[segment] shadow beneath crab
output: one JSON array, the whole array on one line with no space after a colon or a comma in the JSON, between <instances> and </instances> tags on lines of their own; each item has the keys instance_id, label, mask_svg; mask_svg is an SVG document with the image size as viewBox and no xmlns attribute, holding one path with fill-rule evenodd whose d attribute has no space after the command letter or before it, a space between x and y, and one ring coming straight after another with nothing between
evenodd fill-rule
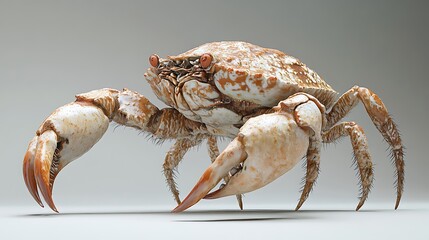
<instances>
[{"instance_id":1,"label":"shadow beneath crab","mask_svg":"<svg viewBox=\"0 0 429 240\"><path fill-rule=\"evenodd\" d=\"M178 217L193 216L218 216L216 217L222 216L227 217L224 219L215 219L203 220L199 219L181 220L174 220L181 222L201 222L205 221L209 222L226 221L259 221L293 219L298 219L313 218L308 214L315 213L352 213L357 211L353 210L336 209L312 210L298 210L300 211L277 209L253 209L249 210L194 210L178 213L172 213L168 210L152 211L128 211L84 212L47 213L43 213L16 215L16 217L56 217L79 216L94 216L137 215L153 215ZM378 212L390 211L392 210L361 210L357 212ZM226 218L229 216L234 216L234 218ZM237 218L237 216L241 216L244 218ZM282 215L280 217L275 215ZM265 216L267 217L260 217Z\"/></svg>"}]
</instances>

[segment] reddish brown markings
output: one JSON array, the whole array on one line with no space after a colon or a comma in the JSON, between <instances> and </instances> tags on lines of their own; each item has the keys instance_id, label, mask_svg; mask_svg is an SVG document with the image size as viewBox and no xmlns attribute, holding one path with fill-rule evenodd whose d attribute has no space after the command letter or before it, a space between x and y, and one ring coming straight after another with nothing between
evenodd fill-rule
<instances>
[{"instance_id":1,"label":"reddish brown markings","mask_svg":"<svg viewBox=\"0 0 429 240\"><path fill-rule=\"evenodd\" d=\"M267 84L268 84L266 88L267 89L269 89L275 87L277 83L277 78L272 76L267 79Z\"/></svg>"},{"instance_id":2,"label":"reddish brown markings","mask_svg":"<svg viewBox=\"0 0 429 240\"><path fill-rule=\"evenodd\" d=\"M157 109L148 99L141 95L138 97L140 97L138 101L138 107L142 112L144 116L149 116L153 114Z\"/></svg>"},{"instance_id":3,"label":"reddish brown markings","mask_svg":"<svg viewBox=\"0 0 429 240\"><path fill-rule=\"evenodd\" d=\"M188 95L192 98L198 98L213 99L208 95L210 94L217 91L210 85L206 84L197 84L197 86L195 86L189 89L191 94L192 95Z\"/></svg>"},{"instance_id":4,"label":"reddish brown markings","mask_svg":"<svg viewBox=\"0 0 429 240\"><path fill-rule=\"evenodd\" d=\"M245 75L246 74L247 75L245 71L241 70L235 70L235 73L238 75Z\"/></svg>"},{"instance_id":5,"label":"reddish brown markings","mask_svg":"<svg viewBox=\"0 0 429 240\"><path fill-rule=\"evenodd\" d=\"M82 101L77 101L73 104L77 104L83 107L91 106L95 106L92 102ZM58 112L58 109L51 114L52 115Z\"/></svg>"},{"instance_id":6,"label":"reddish brown markings","mask_svg":"<svg viewBox=\"0 0 429 240\"><path fill-rule=\"evenodd\" d=\"M45 132L46 131L51 130L55 132L55 133L59 133L58 132L53 122L49 119L47 120L45 120L45 121L36 133L37 135L38 136L39 136ZM92 103L91 105L93 106Z\"/></svg>"},{"instance_id":7,"label":"reddish brown markings","mask_svg":"<svg viewBox=\"0 0 429 240\"><path fill-rule=\"evenodd\" d=\"M199 183L200 181L200 183L207 182L210 180L212 173L213 169L212 171L212 168L208 168L204 173L200 179Z\"/></svg>"},{"instance_id":8,"label":"reddish brown markings","mask_svg":"<svg viewBox=\"0 0 429 240\"><path fill-rule=\"evenodd\" d=\"M262 87L262 81L263 83L262 79L255 79L253 82L256 86L261 87ZM262 92L262 88L260 91Z\"/></svg>"},{"instance_id":9,"label":"reddish brown markings","mask_svg":"<svg viewBox=\"0 0 429 240\"><path fill-rule=\"evenodd\" d=\"M203 90L207 93L211 93L215 92L215 89L211 86L203 85L202 91ZM208 94L204 95L207 96L207 95Z\"/></svg>"},{"instance_id":10,"label":"reddish brown markings","mask_svg":"<svg viewBox=\"0 0 429 240\"><path fill-rule=\"evenodd\" d=\"M368 89L366 88L359 87L358 92L362 101L364 104L371 118L375 118L377 121L384 122L389 116L389 114L384 104L380 98L374 93ZM375 101L375 105L371 103L371 98Z\"/></svg>"},{"instance_id":11,"label":"reddish brown markings","mask_svg":"<svg viewBox=\"0 0 429 240\"><path fill-rule=\"evenodd\" d=\"M217 80L219 84L224 90L226 89L226 85L229 84L234 87L237 83L239 85L239 89L238 90L246 91L248 91L250 90L246 83L246 79L247 75L239 75L241 76L236 76L238 77L234 80L229 79L231 78L223 78ZM238 89L230 89L233 91L238 91L236 90ZM227 76L229 77L229 75Z\"/></svg>"},{"instance_id":12,"label":"reddish brown markings","mask_svg":"<svg viewBox=\"0 0 429 240\"><path fill-rule=\"evenodd\" d=\"M288 67L291 68L293 72L299 79L305 83L308 83L308 69L304 67L301 65L295 64L288 65L290 66Z\"/></svg>"}]
</instances>

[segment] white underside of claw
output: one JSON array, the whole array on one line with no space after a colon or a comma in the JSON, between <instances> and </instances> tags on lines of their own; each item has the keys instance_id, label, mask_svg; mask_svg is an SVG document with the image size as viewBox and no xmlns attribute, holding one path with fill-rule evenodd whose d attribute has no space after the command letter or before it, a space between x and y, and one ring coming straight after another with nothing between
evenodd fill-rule
<instances>
[{"instance_id":1,"label":"white underside of claw","mask_svg":"<svg viewBox=\"0 0 429 240\"><path fill-rule=\"evenodd\" d=\"M59 152L60 156L60 169L75 159L87 152L103 136L109 125L109 120L100 108L92 105L86 105L78 102L74 102L59 108L50 116L46 120L39 130L43 131L43 128L50 128L58 135L59 141L63 141L62 150Z\"/></svg>"}]
</instances>

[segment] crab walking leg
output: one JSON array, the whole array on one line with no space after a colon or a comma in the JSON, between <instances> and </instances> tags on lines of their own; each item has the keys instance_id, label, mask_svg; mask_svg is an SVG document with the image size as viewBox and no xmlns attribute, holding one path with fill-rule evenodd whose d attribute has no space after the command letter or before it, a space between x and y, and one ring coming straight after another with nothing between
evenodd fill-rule
<instances>
[{"instance_id":1,"label":"crab walking leg","mask_svg":"<svg viewBox=\"0 0 429 240\"><path fill-rule=\"evenodd\" d=\"M382 135L389 145L395 163L397 179L395 182L397 189L397 197L395 205L395 209L397 209L399 205L403 191L404 185L404 168L405 166L403 158L404 154L402 141L399 132L395 123L390 116L384 104L378 96L369 89L357 86L354 87L342 95L334 105L331 110L327 115L327 124L325 130L330 128L347 115L350 110L356 106L359 100L363 103L368 114L376 127Z\"/></svg>"},{"instance_id":2,"label":"crab walking leg","mask_svg":"<svg viewBox=\"0 0 429 240\"><path fill-rule=\"evenodd\" d=\"M191 138L208 134L205 125L187 119L176 110L167 108L159 110L142 95L125 89L121 91L110 89L101 89L82 94L76 95L76 101L59 108L50 115L42 124L36 133L36 135L30 143L23 162L23 173L25 182L29 191L35 200L42 206L37 190L39 189L42 195L52 210L57 211L52 198L52 188L56 176L65 166L85 153L101 138L109 126L109 122L113 121L119 124L135 128L149 133L156 137L165 139L172 138Z\"/></svg>"},{"instance_id":3,"label":"crab walking leg","mask_svg":"<svg viewBox=\"0 0 429 240\"><path fill-rule=\"evenodd\" d=\"M320 160L321 141L321 135L322 125L327 121L324 119L325 113L325 108L317 99L310 95L301 93L287 99L285 102L288 107L294 111L294 116L295 120L301 128L308 129L309 133L309 143L306 156L307 160L306 165L307 170L305 178L306 180L300 199L295 210L298 210L306 200L318 176Z\"/></svg>"},{"instance_id":4,"label":"crab walking leg","mask_svg":"<svg viewBox=\"0 0 429 240\"><path fill-rule=\"evenodd\" d=\"M219 155L219 151L216 137L215 136L211 136L207 139L208 149L209 155L212 163L214 162ZM237 194L236 197L240 209L243 210L242 194ZM230 175L226 175L223 179L224 179L226 185L228 183L230 179Z\"/></svg>"},{"instance_id":5,"label":"crab walking leg","mask_svg":"<svg viewBox=\"0 0 429 240\"><path fill-rule=\"evenodd\" d=\"M299 202L296 207L295 211L299 210L299 209L308 197L317 178L319 173L320 157L321 144L320 137L316 137L315 135L310 136L309 146L307 151L306 162L306 169L307 169L305 178L305 182Z\"/></svg>"},{"instance_id":6,"label":"crab walking leg","mask_svg":"<svg viewBox=\"0 0 429 240\"><path fill-rule=\"evenodd\" d=\"M350 137L353 148L354 156L358 166L361 184L361 193L360 200L356 208L356 212L362 207L364 203L367 198L371 188L373 180L373 166L372 162L371 157L368 150L368 145L366 137L362 128L353 122L343 122L333 127L322 135L323 142L328 143L334 142L336 140L341 137L348 136Z\"/></svg>"},{"instance_id":7,"label":"crab walking leg","mask_svg":"<svg viewBox=\"0 0 429 240\"><path fill-rule=\"evenodd\" d=\"M184 138L182 139L178 139L175 143L170 149L167 154L163 165L164 173L168 185L177 203L180 204L181 202L178 189L177 190L177 185L174 178L174 172L176 168L188 150L193 147L198 145L202 142L202 138L196 138L192 139Z\"/></svg>"}]
</instances>

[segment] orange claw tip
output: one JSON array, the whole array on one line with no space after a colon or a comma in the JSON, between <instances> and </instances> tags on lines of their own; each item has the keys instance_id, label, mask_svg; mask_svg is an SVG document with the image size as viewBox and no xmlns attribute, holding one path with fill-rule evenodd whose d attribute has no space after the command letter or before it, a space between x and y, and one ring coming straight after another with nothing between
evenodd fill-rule
<instances>
[{"instance_id":1,"label":"orange claw tip","mask_svg":"<svg viewBox=\"0 0 429 240\"><path fill-rule=\"evenodd\" d=\"M44 171L40 168L38 168L39 165L37 161L36 164L36 176L37 184L41 193L47 204L52 210L58 213L58 211L55 206L54 202L52 198L52 190L49 179L49 171L43 174Z\"/></svg>"},{"instance_id":2,"label":"orange claw tip","mask_svg":"<svg viewBox=\"0 0 429 240\"><path fill-rule=\"evenodd\" d=\"M215 177L212 175L213 171L212 167L209 167L203 174L202 176L194 187L188 195L176 208L171 211L174 213L181 212L189 208L201 200L220 180L220 177Z\"/></svg>"},{"instance_id":3,"label":"orange claw tip","mask_svg":"<svg viewBox=\"0 0 429 240\"><path fill-rule=\"evenodd\" d=\"M201 196L197 196L195 189L195 187L191 192L176 208L172 210L172 213L177 213L182 212L195 204L202 198Z\"/></svg>"},{"instance_id":4,"label":"orange claw tip","mask_svg":"<svg viewBox=\"0 0 429 240\"><path fill-rule=\"evenodd\" d=\"M50 178L58 173L58 171L52 173L55 174L51 176L51 167L55 150L57 145L57 136L55 132L51 131L47 131L39 136L36 153L34 159L34 174L37 185L41 194L45 200L47 204L53 211L58 212L53 201L52 197L52 193L53 179Z\"/></svg>"},{"instance_id":5,"label":"orange claw tip","mask_svg":"<svg viewBox=\"0 0 429 240\"><path fill-rule=\"evenodd\" d=\"M39 176L38 176L37 180L40 191L47 204L53 211L58 212L58 211L55 206L54 202L52 198L52 190L48 180L47 182L43 180L43 177Z\"/></svg>"},{"instance_id":6,"label":"orange claw tip","mask_svg":"<svg viewBox=\"0 0 429 240\"><path fill-rule=\"evenodd\" d=\"M23 173L24 181L28 190L36 202L42 207L44 207L44 206L41 200L37 189L37 185L34 173L34 158L36 150L38 137L36 135L30 142L26 153L24 157L23 164Z\"/></svg>"},{"instance_id":7,"label":"orange claw tip","mask_svg":"<svg viewBox=\"0 0 429 240\"><path fill-rule=\"evenodd\" d=\"M218 196L221 191L223 188L221 188L219 189L214 191L208 194L204 197L202 198L205 199L214 199L219 198Z\"/></svg>"}]
</instances>

